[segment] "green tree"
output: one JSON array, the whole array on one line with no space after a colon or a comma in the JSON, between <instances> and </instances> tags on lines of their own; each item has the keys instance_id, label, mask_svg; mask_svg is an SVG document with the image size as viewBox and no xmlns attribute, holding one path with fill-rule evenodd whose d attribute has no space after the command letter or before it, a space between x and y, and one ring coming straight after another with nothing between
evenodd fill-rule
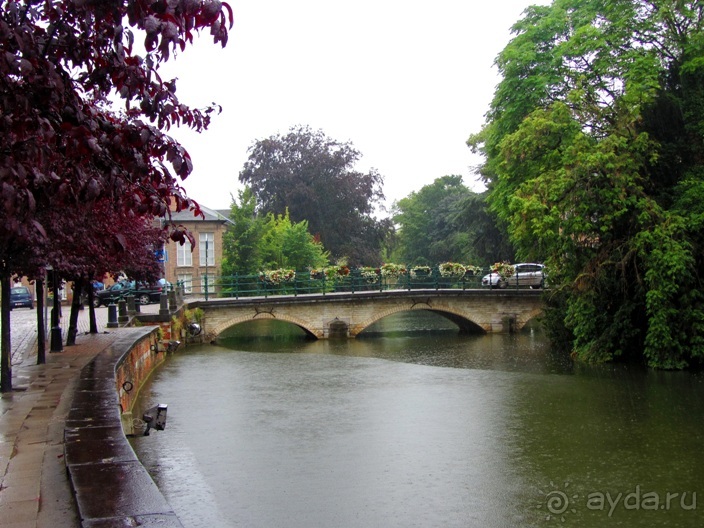
<instances>
[{"instance_id":1,"label":"green tree","mask_svg":"<svg viewBox=\"0 0 704 528\"><path fill-rule=\"evenodd\" d=\"M231 276L237 274L251 274L258 273L262 268L262 259L259 244L265 228L263 219L258 217L256 211L257 202L250 188L246 188L238 193L238 201L233 199L231 206L230 218L233 223L226 231L223 236L222 276Z\"/></svg>"},{"instance_id":2,"label":"green tree","mask_svg":"<svg viewBox=\"0 0 704 528\"><path fill-rule=\"evenodd\" d=\"M704 37L700 2L657 0L557 0L549 7L532 7L514 27L516 36L496 59L503 78L496 91L485 127L468 142L487 157L482 173L488 184L490 208L506 225L521 258L545 260L553 287L547 319L552 333L580 359L600 361L629 356L642 357L651 367L680 368L704 358L704 311L702 283L698 272L704 263L702 229L704 214L704 94Z\"/></svg>"},{"instance_id":3,"label":"green tree","mask_svg":"<svg viewBox=\"0 0 704 528\"><path fill-rule=\"evenodd\" d=\"M257 214L257 200L250 188L246 188L238 193L238 200L233 200L230 216L233 224L223 236L223 255L222 272L223 276L231 276L237 274L255 274L265 269L292 268L298 270L310 268L324 267L328 262L328 254L322 244L309 233L307 221L293 223L287 212L282 215L269 214L262 216Z\"/></svg>"},{"instance_id":4,"label":"green tree","mask_svg":"<svg viewBox=\"0 0 704 528\"><path fill-rule=\"evenodd\" d=\"M459 211L455 219L456 226L467 233L470 247L469 252L471 262L480 265L489 265L495 262L506 261L511 262L515 261L515 252L507 236L505 224L494 214L489 211L489 207L486 201L488 192L480 193L471 193L463 199L459 206Z\"/></svg>"},{"instance_id":5,"label":"green tree","mask_svg":"<svg viewBox=\"0 0 704 528\"><path fill-rule=\"evenodd\" d=\"M2 205L0 217L0 392L11 391L9 279L16 274L39 278L50 260L41 252L43 243L51 238L51 226L44 223L58 214L71 208L85 224L87 215L100 201L110 201L124 218L168 216L170 202L179 210L190 209L199 214L199 206L187 197L179 182L192 172L192 162L184 147L166 134L172 126L185 125L199 132L207 129L216 105L201 110L190 108L176 96L176 80L163 80L157 69L177 50L184 50L198 32L208 31L214 42L225 46L233 19L230 5L215 0L154 2L127 0L96 1L26 0L4 0L0 2L0 189ZM123 102L123 112L108 111L108 102ZM182 241L189 235L174 227L171 238ZM133 46L141 37L143 45Z\"/></svg>"},{"instance_id":6,"label":"green tree","mask_svg":"<svg viewBox=\"0 0 704 528\"><path fill-rule=\"evenodd\" d=\"M348 257L352 264L379 261L382 244L391 226L389 220L378 220L373 216L384 197L382 192L383 178L374 168L367 173L357 172L354 167L362 155L349 143L341 143L327 137L323 132L301 126L292 128L286 135L278 135L257 141L251 146L248 160L239 175L240 182L250 186L258 201L260 212L281 215L288 210L292 220L296 222L307 220L311 232L317 235L335 258Z\"/></svg>"},{"instance_id":7,"label":"green tree","mask_svg":"<svg viewBox=\"0 0 704 528\"><path fill-rule=\"evenodd\" d=\"M418 264L432 265L445 261L467 261L473 257L468 233L458 226L458 220L464 200L473 194L462 182L462 177L457 175L448 175L437 179L431 184L423 187L395 203L393 210L393 221L398 227L396 242L393 258L409 265Z\"/></svg>"},{"instance_id":8,"label":"green tree","mask_svg":"<svg viewBox=\"0 0 704 528\"><path fill-rule=\"evenodd\" d=\"M305 270L309 268L323 268L329 263L328 254L321 243L314 238L308 231L308 224L306 220L296 223L291 221L288 212L282 215L268 214L264 225L263 234L260 244L260 250L264 267L268 269L289 268L296 270Z\"/></svg>"}]
</instances>

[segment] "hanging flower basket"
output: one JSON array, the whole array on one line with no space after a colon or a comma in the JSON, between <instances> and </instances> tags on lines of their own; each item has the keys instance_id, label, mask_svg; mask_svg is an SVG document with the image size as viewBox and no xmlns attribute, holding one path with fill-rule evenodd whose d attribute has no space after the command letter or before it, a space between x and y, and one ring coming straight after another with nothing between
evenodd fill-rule
<instances>
[{"instance_id":1,"label":"hanging flower basket","mask_svg":"<svg viewBox=\"0 0 704 528\"><path fill-rule=\"evenodd\" d=\"M280 284L284 282L292 282L295 278L295 270L291 269L278 269L276 270L269 270L260 272L259 277L261 281L267 284L276 285Z\"/></svg>"},{"instance_id":2,"label":"hanging flower basket","mask_svg":"<svg viewBox=\"0 0 704 528\"><path fill-rule=\"evenodd\" d=\"M464 278L468 278L473 277L478 275L482 273L482 268L477 266L476 266L469 265L465 266L465 271Z\"/></svg>"},{"instance_id":3,"label":"hanging flower basket","mask_svg":"<svg viewBox=\"0 0 704 528\"><path fill-rule=\"evenodd\" d=\"M492 265L491 269L491 273L495 273L499 275L502 279L507 279L514 275L515 271L515 267L509 263L504 261L505 262L498 262Z\"/></svg>"},{"instance_id":4,"label":"hanging flower basket","mask_svg":"<svg viewBox=\"0 0 704 528\"><path fill-rule=\"evenodd\" d=\"M359 269L360 276L364 282L370 284L378 282L380 274L380 270L377 268L367 267L363 267Z\"/></svg>"},{"instance_id":5,"label":"hanging flower basket","mask_svg":"<svg viewBox=\"0 0 704 528\"><path fill-rule=\"evenodd\" d=\"M438 267L440 275L445 278L460 278L464 276L466 271L465 266L461 264L452 262L444 262L446 263L441 263Z\"/></svg>"},{"instance_id":6,"label":"hanging flower basket","mask_svg":"<svg viewBox=\"0 0 704 528\"><path fill-rule=\"evenodd\" d=\"M338 278L342 278L347 276L350 272L348 266L344 265L336 265L327 267L322 270L326 278L332 280Z\"/></svg>"},{"instance_id":7,"label":"hanging flower basket","mask_svg":"<svg viewBox=\"0 0 704 528\"><path fill-rule=\"evenodd\" d=\"M402 265L391 263L386 263L381 266L380 270L383 277L388 278L397 278L402 275L406 273L406 268Z\"/></svg>"}]
</instances>

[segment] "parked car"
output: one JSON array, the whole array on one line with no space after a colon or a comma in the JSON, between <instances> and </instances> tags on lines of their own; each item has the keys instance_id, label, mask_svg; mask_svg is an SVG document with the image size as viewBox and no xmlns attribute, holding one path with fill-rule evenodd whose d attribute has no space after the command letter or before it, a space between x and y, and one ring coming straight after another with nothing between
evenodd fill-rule
<instances>
[{"instance_id":1,"label":"parked car","mask_svg":"<svg viewBox=\"0 0 704 528\"><path fill-rule=\"evenodd\" d=\"M34 306L32 297L29 288L22 286L11 287L10 296L10 309L17 307L27 307L33 309Z\"/></svg>"},{"instance_id":2,"label":"parked car","mask_svg":"<svg viewBox=\"0 0 704 528\"><path fill-rule=\"evenodd\" d=\"M95 292L94 299L94 307L105 306L117 302L128 295L134 295L136 303L144 305L154 302L159 302L162 291L168 289L168 282L163 285L159 282L152 284L142 282L128 281L119 281L106 289Z\"/></svg>"},{"instance_id":3,"label":"parked car","mask_svg":"<svg viewBox=\"0 0 704 528\"><path fill-rule=\"evenodd\" d=\"M521 287L544 288L546 283L546 276L544 264L532 263L519 263L514 265L514 274L507 278L503 278L497 273L489 273L482 278L482 285L491 288Z\"/></svg>"}]
</instances>

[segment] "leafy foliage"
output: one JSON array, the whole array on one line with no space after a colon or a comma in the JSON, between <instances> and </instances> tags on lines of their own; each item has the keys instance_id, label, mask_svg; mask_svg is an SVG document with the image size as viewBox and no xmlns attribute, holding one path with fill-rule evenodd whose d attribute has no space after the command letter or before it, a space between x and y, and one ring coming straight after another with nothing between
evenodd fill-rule
<instances>
[{"instance_id":1,"label":"leafy foliage","mask_svg":"<svg viewBox=\"0 0 704 528\"><path fill-rule=\"evenodd\" d=\"M508 226L511 240L523 260L544 260L551 271L552 295L547 319L556 342L568 345L576 357L599 362L620 357L640 357L652 367L681 368L704 359L702 285L698 270L703 267L702 222L704 127L702 8L697 2L576 0L556 0L550 7L532 7L514 27L517 36L496 59L503 78L496 91L485 128L469 139L469 145L487 155L482 173L488 184L490 209Z\"/></svg>"},{"instance_id":2,"label":"leafy foliage","mask_svg":"<svg viewBox=\"0 0 704 528\"><path fill-rule=\"evenodd\" d=\"M397 259L410 263L431 263L454 259L462 259L468 251L468 243L466 233L458 227L454 220L458 212L461 201L472 192L463 185L461 175L438 177L431 185L427 185L395 203L393 221L399 226L394 254Z\"/></svg>"},{"instance_id":3,"label":"leafy foliage","mask_svg":"<svg viewBox=\"0 0 704 528\"><path fill-rule=\"evenodd\" d=\"M321 243L314 238L308 231L308 223L304 221L293 223L287 212L283 215L276 215L269 213L266 218L260 248L264 267L269 268L279 267L302 270L312 267L316 268L325 266L328 261L328 254Z\"/></svg>"},{"instance_id":4,"label":"leafy foliage","mask_svg":"<svg viewBox=\"0 0 704 528\"><path fill-rule=\"evenodd\" d=\"M250 186L257 199L260 212L281 215L288 210L293 222L307 221L311 232L317 235L334 258L348 257L350 263L379 261L380 249L390 227L389 221L374 219L373 212L383 199L381 175L374 169L365 174L354 170L354 166L362 155L349 143L341 143L329 138L323 132L300 126L292 128L286 135L277 135L255 142L250 149L249 157L239 176L240 182Z\"/></svg>"},{"instance_id":5,"label":"leafy foliage","mask_svg":"<svg viewBox=\"0 0 704 528\"><path fill-rule=\"evenodd\" d=\"M198 206L187 199L175 177L185 178L192 170L191 159L181 145L161 131L182 123L200 131L208 126L213 108L195 111L180 103L175 94L175 81L163 82L157 74L158 63L168 60L172 48L182 48L193 39L193 32L210 27L215 42L226 44L225 4L215 1L138 2L125 0L105 2L3 2L0 14L0 45L4 56L0 64L0 136L3 213L0 235L3 240L45 235L46 228L37 217L37 212L52 206L88 206L100 198L115 200L126 211L144 215L166 216L172 195L178 209ZM145 31L146 59L133 54L134 34L128 26ZM125 102L125 111L119 115L107 110L109 96L116 95Z\"/></svg>"},{"instance_id":6,"label":"leafy foliage","mask_svg":"<svg viewBox=\"0 0 704 528\"><path fill-rule=\"evenodd\" d=\"M197 32L208 29L214 42L225 46L233 15L228 5L217 0L187 0L157 1L127 0L25 1L5 0L0 3L0 189L0 277L5 281L15 273L39 277L50 260L61 261L62 269L76 274L85 264L65 261L55 250L59 237L68 244L73 231L81 231L89 241L103 236L105 224L90 225L90 214L109 203L116 213L109 218L122 218L139 226L142 219L169 215L169 203L173 200L177 210L189 209L199 214L199 206L188 198L178 182L190 174L193 162L184 148L165 133L173 126L185 125L199 131L206 129L217 106L193 110L177 99L175 80L163 81L158 73L159 65L190 43ZM124 249L129 245L122 234L107 233L108 246L86 249L81 256L74 246L66 252L78 259L89 260L91 249L103 250L95 258L107 257L112 242ZM2 391L10 389L9 336L2 335ZM144 35L145 57L134 54L135 35ZM171 238L182 241L189 235L175 225L171 230ZM125 105L119 112L112 109L118 100ZM3 312L3 322L10 322Z\"/></svg>"},{"instance_id":7,"label":"leafy foliage","mask_svg":"<svg viewBox=\"0 0 704 528\"><path fill-rule=\"evenodd\" d=\"M239 192L238 200L233 200L231 206L230 217L232 224L223 235L223 256L221 268L223 275L230 276L238 273L251 274L256 273L261 269L263 264L259 249L259 242L262 236L264 228L264 220L258 217L256 211L256 199L249 187Z\"/></svg>"},{"instance_id":8,"label":"leafy foliage","mask_svg":"<svg viewBox=\"0 0 704 528\"><path fill-rule=\"evenodd\" d=\"M447 261L472 261L489 262L499 258L511 258L513 253L487 212L483 197L471 191L463 184L461 175L439 177L431 184L426 186L395 203L393 210L393 219L398 228L395 238L393 253L394 258L408 263L425 264Z\"/></svg>"},{"instance_id":9,"label":"leafy foliage","mask_svg":"<svg viewBox=\"0 0 704 528\"><path fill-rule=\"evenodd\" d=\"M229 228L223 236L223 254L222 275L228 275L257 273L263 269L291 268L295 270L304 270L308 268L322 268L328 264L328 254L322 244L309 233L307 221L295 223L291 221L288 211L283 215L258 215L256 211L256 198L249 187L239 192L239 202L233 200L230 217L234 225Z\"/></svg>"}]
</instances>

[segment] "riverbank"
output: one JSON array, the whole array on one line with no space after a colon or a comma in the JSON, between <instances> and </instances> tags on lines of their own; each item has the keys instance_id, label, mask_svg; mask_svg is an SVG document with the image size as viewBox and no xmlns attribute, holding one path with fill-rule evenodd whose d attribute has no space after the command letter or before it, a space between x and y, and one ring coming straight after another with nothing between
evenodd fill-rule
<instances>
[{"instance_id":1,"label":"riverbank","mask_svg":"<svg viewBox=\"0 0 704 528\"><path fill-rule=\"evenodd\" d=\"M114 366L136 343L150 332L150 327L119 328L100 334L79 334L76 345L57 353L47 353L45 365L36 365L36 345L31 355L32 335L18 341L28 348L13 350L13 391L2 395L0 402L0 515L3 528L57 528L126 526L125 522L142 523L148 517L166 527L181 527L163 497L132 451L122 431L115 383ZM65 444L66 438L77 448L72 450ZM124 487L118 490L112 485L119 481ZM72 477L66 472L70 464Z\"/></svg>"}]
</instances>

